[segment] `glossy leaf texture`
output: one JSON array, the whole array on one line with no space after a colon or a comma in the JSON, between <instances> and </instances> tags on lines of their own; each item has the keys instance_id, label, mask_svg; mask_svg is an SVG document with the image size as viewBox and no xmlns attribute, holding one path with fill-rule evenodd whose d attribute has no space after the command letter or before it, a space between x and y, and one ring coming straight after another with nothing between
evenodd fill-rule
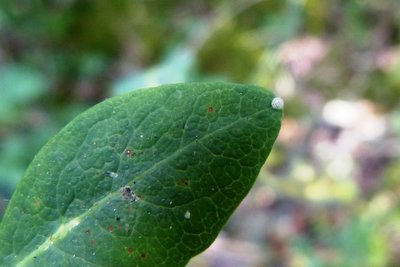
<instances>
[{"instance_id":1,"label":"glossy leaf texture","mask_svg":"<svg viewBox=\"0 0 400 267\"><path fill-rule=\"evenodd\" d=\"M0 226L0 266L185 266L189 259L207 248L214 240L230 216L252 186L273 145L281 125L282 110L272 108L271 103L275 96L270 92L257 86L226 83L188 83L162 86L143 90L108 99L78 116L45 145L32 162L19 183Z\"/></svg>"}]
</instances>

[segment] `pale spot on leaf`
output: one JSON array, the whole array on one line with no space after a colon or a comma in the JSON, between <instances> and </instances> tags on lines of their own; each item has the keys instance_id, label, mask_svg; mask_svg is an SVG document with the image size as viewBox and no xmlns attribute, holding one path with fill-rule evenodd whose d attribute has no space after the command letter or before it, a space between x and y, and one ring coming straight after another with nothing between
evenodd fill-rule
<instances>
[{"instance_id":1,"label":"pale spot on leaf","mask_svg":"<svg viewBox=\"0 0 400 267\"><path fill-rule=\"evenodd\" d=\"M187 210L184 216L185 219L190 219L191 215L190 211Z\"/></svg>"}]
</instances>

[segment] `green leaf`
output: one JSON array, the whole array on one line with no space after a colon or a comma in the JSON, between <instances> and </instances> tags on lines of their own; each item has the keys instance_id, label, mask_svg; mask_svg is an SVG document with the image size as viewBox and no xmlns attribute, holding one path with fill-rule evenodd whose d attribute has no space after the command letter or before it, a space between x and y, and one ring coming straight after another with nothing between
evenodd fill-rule
<instances>
[{"instance_id":1,"label":"green leaf","mask_svg":"<svg viewBox=\"0 0 400 267\"><path fill-rule=\"evenodd\" d=\"M212 242L235 209L248 192L266 159L277 136L281 124L282 110L272 106L273 94L257 86L224 83L190 83L163 86L131 93L106 100L80 115L45 145L32 162L17 187L0 226L0 266L184 266L190 258L207 248Z\"/></svg>"}]
</instances>

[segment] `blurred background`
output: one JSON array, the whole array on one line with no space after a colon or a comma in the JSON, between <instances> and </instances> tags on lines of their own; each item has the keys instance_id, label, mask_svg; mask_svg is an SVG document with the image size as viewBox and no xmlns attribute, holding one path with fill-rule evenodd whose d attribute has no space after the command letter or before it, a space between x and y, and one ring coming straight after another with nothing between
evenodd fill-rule
<instances>
[{"instance_id":1,"label":"blurred background","mask_svg":"<svg viewBox=\"0 0 400 267\"><path fill-rule=\"evenodd\" d=\"M125 0L108 1L104 0L0 0L0 219L20 177L41 146L75 116L105 98L142 87L178 82L220 80L255 84L269 88L285 99L285 117L279 138L255 185L213 245L190 262L189 267L272 266L276 267L381 266L400 267L400 38L400 2L396 0L212 0L137 1Z\"/></svg>"}]
</instances>

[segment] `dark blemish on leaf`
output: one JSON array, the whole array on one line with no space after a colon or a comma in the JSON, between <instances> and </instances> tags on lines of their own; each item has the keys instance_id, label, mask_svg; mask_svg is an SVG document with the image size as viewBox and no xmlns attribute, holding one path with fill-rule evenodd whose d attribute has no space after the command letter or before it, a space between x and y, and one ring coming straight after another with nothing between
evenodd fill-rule
<instances>
[{"instance_id":1,"label":"dark blemish on leaf","mask_svg":"<svg viewBox=\"0 0 400 267\"><path fill-rule=\"evenodd\" d=\"M85 231L86 232L84 233L89 235L91 233L90 229L86 229Z\"/></svg>"},{"instance_id":2,"label":"dark blemish on leaf","mask_svg":"<svg viewBox=\"0 0 400 267\"><path fill-rule=\"evenodd\" d=\"M134 151L130 148L126 148L124 152L124 153L127 157L131 157L135 155Z\"/></svg>"},{"instance_id":3,"label":"dark blemish on leaf","mask_svg":"<svg viewBox=\"0 0 400 267\"><path fill-rule=\"evenodd\" d=\"M135 201L139 199L139 197L135 195L135 192L134 194L129 186L127 186L120 188L120 192L124 198L124 199L132 201Z\"/></svg>"},{"instance_id":4,"label":"dark blemish on leaf","mask_svg":"<svg viewBox=\"0 0 400 267\"><path fill-rule=\"evenodd\" d=\"M147 256L145 252L142 252L140 255L140 257L143 259L147 257L145 256Z\"/></svg>"},{"instance_id":5,"label":"dark blemish on leaf","mask_svg":"<svg viewBox=\"0 0 400 267\"><path fill-rule=\"evenodd\" d=\"M208 112L210 113L214 111L214 108L211 106L208 107Z\"/></svg>"},{"instance_id":6,"label":"dark blemish on leaf","mask_svg":"<svg viewBox=\"0 0 400 267\"><path fill-rule=\"evenodd\" d=\"M127 250L129 254L133 253L134 251L134 249L132 247L128 247Z\"/></svg>"},{"instance_id":7,"label":"dark blemish on leaf","mask_svg":"<svg viewBox=\"0 0 400 267\"><path fill-rule=\"evenodd\" d=\"M116 221L120 221L121 218L117 216L116 219Z\"/></svg>"},{"instance_id":8,"label":"dark blemish on leaf","mask_svg":"<svg viewBox=\"0 0 400 267\"><path fill-rule=\"evenodd\" d=\"M108 231L111 232L115 231L114 230L114 227L111 223L108 227Z\"/></svg>"},{"instance_id":9,"label":"dark blemish on leaf","mask_svg":"<svg viewBox=\"0 0 400 267\"><path fill-rule=\"evenodd\" d=\"M189 185L189 180L187 179L181 179L179 180L178 181L178 185L180 186L184 186L185 187Z\"/></svg>"}]
</instances>

